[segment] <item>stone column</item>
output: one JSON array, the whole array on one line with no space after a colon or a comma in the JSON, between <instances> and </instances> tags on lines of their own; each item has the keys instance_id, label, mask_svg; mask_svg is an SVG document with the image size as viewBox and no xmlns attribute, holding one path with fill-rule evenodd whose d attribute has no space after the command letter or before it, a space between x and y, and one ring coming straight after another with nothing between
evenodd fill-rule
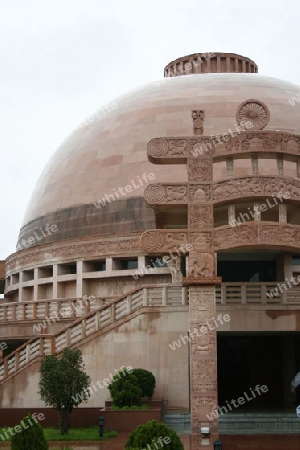
<instances>
[{"instance_id":1,"label":"stone column","mask_svg":"<svg viewBox=\"0 0 300 450\"><path fill-rule=\"evenodd\" d=\"M201 427L209 427L211 435L216 435L218 431L218 423L216 411L218 407L217 386L217 357L216 328L214 321L216 311L215 304L215 284L206 284L203 280L203 284L190 284L189 306L190 328L190 343L191 348L190 357L190 365L191 407L191 432L200 436L201 432Z\"/></svg>"},{"instance_id":2,"label":"stone column","mask_svg":"<svg viewBox=\"0 0 300 450\"><path fill-rule=\"evenodd\" d=\"M212 188L213 176L213 163L211 154L205 154L195 158L189 158L187 162L189 190L191 194L189 198L188 213L188 230L191 243L193 247L189 254L188 267L188 275L184 282L189 288L190 353L191 433L198 436L198 448L200 448L201 428L209 428L210 438L205 448L212 448L212 442L216 439L218 431L218 421L216 412L218 407L217 380L217 357L216 328L214 320L216 316L215 295L215 285L221 281L216 278L217 271L215 254L213 250L213 229L214 231ZM205 195L200 195L202 191Z\"/></svg>"}]
</instances>

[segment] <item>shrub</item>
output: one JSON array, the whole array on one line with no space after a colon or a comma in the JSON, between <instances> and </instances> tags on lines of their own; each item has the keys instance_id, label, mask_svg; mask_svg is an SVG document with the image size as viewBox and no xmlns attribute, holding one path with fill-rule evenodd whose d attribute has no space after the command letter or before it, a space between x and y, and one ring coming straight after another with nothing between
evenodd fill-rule
<instances>
[{"instance_id":1,"label":"shrub","mask_svg":"<svg viewBox=\"0 0 300 450\"><path fill-rule=\"evenodd\" d=\"M144 425L139 425L129 436L125 446L126 450L133 449L141 450L144 449L149 449L148 445L154 450L157 448L162 449L162 444L158 443L158 438L169 438L170 442L168 443L163 442L163 448L169 450L184 450L183 445L179 437L176 432L163 423L153 420Z\"/></svg>"},{"instance_id":2,"label":"shrub","mask_svg":"<svg viewBox=\"0 0 300 450\"><path fill-rule=\"evenodd\" d=\"M117 411L128 410L149 410L150 408L150 406L146 404L143 404L139 406L136 405L132 406L125 406L121 408L113 404L111 407L111 410Z\"/></svg>"},{"instance_id":3,"label":"shrub","mask_svg":"<svg viewBox=\"0 0 300 450\"><path fill-rule=\"evenodd\" d=\"M119 372L112 378L112 383L108 386L114 405L120 408L127 406L140 405L142 391L139 386L137 377L132 374L127 372Z\"/></svg>"},{"instance_id":4,"label":"shrub","mask_svg":"<svg viewBox=\"0 0 300 450\"><path fill-rule=\"evenodd\" d=\"M15 433L12 437L11 444L11 450L48 450L49 446L45 438L43 429L39 423L29 414L21 422L19 426L22 429L18 433L15 426Z\"/></svg>"},{"instance_id":5,"label":"shrub","mask_svg":"<svg viewBox=\"0 0 300 450\"><path fill-rule=\"evenodd\" d=\"M152 398L154 391L156 383L156 381L154 375L149 371L144 369L138 368L134 368L136 369L133 369L132 373L138 380L139 387L141 388L142 392L142 397L145 397Z\"/></svg>"}]
</instances>

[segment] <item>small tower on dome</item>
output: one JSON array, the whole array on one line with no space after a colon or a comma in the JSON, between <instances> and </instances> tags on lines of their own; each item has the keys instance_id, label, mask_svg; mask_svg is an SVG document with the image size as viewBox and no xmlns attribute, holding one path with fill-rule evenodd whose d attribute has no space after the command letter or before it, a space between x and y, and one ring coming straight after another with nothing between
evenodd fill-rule
<instances>
[{"instance_id":1,"label":"small tower on dome","mask_svg":"<svg viewBox=\"0 0 300 450\"><path fill-rule=\"evenodd\" d=\"M258 73L258 67L255 62L248 58L237 54L229 53L196 53L182 57L181 57L169 63L164 70L164 77L173 77L185 75L196 74L219 73Z\"/></svg>"}]
</instances>

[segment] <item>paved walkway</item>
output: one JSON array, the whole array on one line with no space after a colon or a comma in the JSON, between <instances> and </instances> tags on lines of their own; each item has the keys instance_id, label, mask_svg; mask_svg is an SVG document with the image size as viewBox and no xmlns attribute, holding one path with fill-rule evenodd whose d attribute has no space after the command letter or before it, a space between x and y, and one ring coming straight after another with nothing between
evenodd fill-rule
<instances>
[{"instance_id":1,"label":"paved walkway","mask_svg":"<svg viewBox=\"0 0 300 450\"><path fill-rule=\"evenodd\" d=\"M221 440L223 443L223 449L226 450L300 450L300 434L298 435L251 435L245 436L231 435L221 436ZM120 433L118 437L111 441L102 443L92 446L75 446L70 443L70 447L74 450L124 450L126 441L129 433ZM185 450L200 450L204 449L211 450L211 446L200 446L200 435L199 438L199 446L191 446L190 442L190 438L187 434L180 437L184 445ZM56 448L60 450L64 450L67 445L63 444L61 447L56 444L52 449Z\"/></svg>"},{"instance_id":2,"label":"paved walkway","mask_svg":"<svg viewBox=\"0 0 300 450\"><path fill-rule=\"evenodd\" d=\"M249 435L245 436L231 435L233 436L226 435L220 437L223 444L223 450L300 450L300 434L298 435ZM126 441L129 433L120 433L118 437L112 440L95 444L96 443L83 444L71 442L69 443L56 443L50 444L50 449L53 450L55 449L64 450L68 447L74 450L124 450ZM180 437L184 445L185 450L203 450L201 449L211 450L212 446L200 446L200 436L199 439L199 447L198 445L191 447L190 442L190 438L187 434ZM3 442L0 446L0 450L10 450L10 446Z\"/></svg>"}]
</instances>

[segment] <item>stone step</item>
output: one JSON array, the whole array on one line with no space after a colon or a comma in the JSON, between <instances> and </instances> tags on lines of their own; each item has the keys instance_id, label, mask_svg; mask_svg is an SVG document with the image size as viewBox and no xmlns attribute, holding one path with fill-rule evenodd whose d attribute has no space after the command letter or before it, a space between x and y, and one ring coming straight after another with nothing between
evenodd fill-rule
<instances>
[{"instance_id":1,"label":"stone step","mask_svg":"<svg viewBox=\"0 0 300 450\"><path fill-rule=\"evenodd\" d=\"M171 428L179 434L186 434L190 433L190 414L188 413L179 413L175 414L164 414L162 420L165 424Z\"/></svg>"},{"instance_id":2,"label":"stone step","mask_svg":"<svg viewBox=\"0 0 300 450\"><path fill-rule=\"evenodd\" d=\"M219 430L220 434L286 434L300 433L300 418L297 418L295 413L278 412L276 413L239 413L219 415ZM179 413L177 414L165 414L163 417L163 422L180 434L190 433L190 413Z\"/></svg>"}]
</instances>

